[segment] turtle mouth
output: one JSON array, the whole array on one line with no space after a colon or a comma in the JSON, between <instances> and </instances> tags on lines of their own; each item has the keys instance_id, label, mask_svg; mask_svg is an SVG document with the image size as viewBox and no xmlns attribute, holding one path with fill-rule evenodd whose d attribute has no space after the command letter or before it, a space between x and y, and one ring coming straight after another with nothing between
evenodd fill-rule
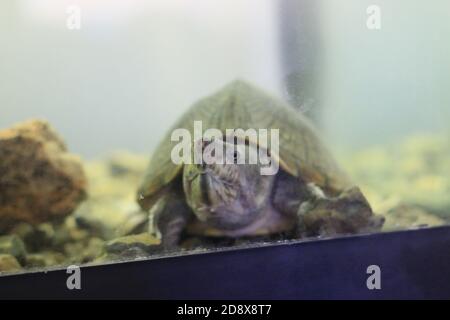
<instances>
[{"instance_id":1,"label":"turtle mouth","mask_svg":"<svg viewBox=\"0 0 450 320\"><path fill-rule=\"evenodd\" d=\"M202 203L210 207L215 205L220 206L228 203L235 199L237 195L236 188L236 183L235 179L228 179L222 175L215 169L210 167L206 167L205 170L200 173L199 174L201 194Z\"/></svg>"},{"instance_id":2,"label":"turtle mouth","mask_svg":"<svg viewBox=\"0 0 450 320\"><path fill-rule=\"evenodd\" d=\"M203 207L208 207L211 205L211 201L208 190L209 190L209 183L210 177L207 171L203 169L203 171L199 173L200 184L201 194L201 203L205 206Z\"/></svg>"},{"instance_id":3,"label":"turtle mouth","mask_svg":"<svg viewBox=\"0 0 450 320\"><path fill-rule=\"evenodd\" d=\"M219 211L232 203L238 196L237 188L235 183L227 180L218 175L216 170L214 170L209 166L207 166L201 170L198 170L195 175L190 177L190 183L187 192L191 192L193 185L196 185L197 193L197 201L194 202L192 207L196 212L200 213L199 220L205 220L207 216L209 217L216 216Z\"/></svg>"}]
</instances>

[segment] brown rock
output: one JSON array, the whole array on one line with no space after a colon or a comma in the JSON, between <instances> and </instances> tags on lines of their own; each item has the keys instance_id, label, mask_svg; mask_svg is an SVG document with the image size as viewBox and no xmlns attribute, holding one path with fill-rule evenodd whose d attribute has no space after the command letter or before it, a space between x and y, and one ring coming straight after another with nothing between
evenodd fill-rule
<instances>
[{"instance_id":1,"label":"brown rock","mask_svg":"<svg viewBox=\"0 0 450 320\"><path fill-rule=\"evenodd\" d=\"M17 223L24 222L36 225L43 222L60 220L71 213L86 196L86 180L80 159L68 153L65 144L47 122L38 120L31 120L7 129L0 131L0 232L9 230Z\"/></svg>"}]
</instances>

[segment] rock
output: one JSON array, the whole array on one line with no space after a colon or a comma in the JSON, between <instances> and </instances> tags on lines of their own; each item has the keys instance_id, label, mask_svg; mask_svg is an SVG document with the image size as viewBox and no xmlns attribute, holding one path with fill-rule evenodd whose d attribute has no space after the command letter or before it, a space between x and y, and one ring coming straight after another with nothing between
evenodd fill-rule
<instances>
[{"instance_id":1,"label":"rock","mask_svg":"<svg viewBox=\"0 0 450 320\"><path fill-rule=\"evenodd\" d=\"M62 253L49 251L45 251L38 253L28 254L26 258L26 268L40 268L61 265L66 263L66 257Z\"/></svg>"},{"instance_id":2,"label":"rock","mask_svg":"<svg viewBox=\"0 0 450 320\"><path fill-rule=\"evenodd\" d=\"M1 236L0 239L0 254L5 254L10 255L14 257L22 264L24 264L26 260L26 253L25 246L21 239L18 237L14 235L10 235L8 236Z\"/></svg>"},{"instance_id":3,"label":"rock","mask_svg":"<svg viewBox=\"0 0 450 320\"><path fill-rule=\"evenodd\" d=\"M83 258L82 262L88 262L92 261L98 257L103 253L104 243L105 242L101 239L97 238L91 238L88 243L87 246L83 252Z\"/></svg>"},{"instance_id":4,"label":"rock","mask_svg":"<svg viewBox=\"0 0 450 320\"><path fill-rule=\"evenodd\" d=\"M105 244L104 249L104 253L103 260L114 260L118 258L130 258L146 256L152 253L161 252L160 240L152 236L148 233L143 233L141 234L128 236L115 239L110 241Z\"/></svg>"},{"instance_id":5,"label":"rock","mask_svg":"<svg viewBox=\"0 0 450 320\"><path fill-rule=\"evenodd\" d=\"M355 183L361 187L375 212L386 214L386 228L390 229L396 226L407 227L405 223L415 223L423 218L430 225L446 224L450 219L450 200L448 196L450 189L450 136L437 133L434 134L422 134L412 135L402 141L397 141L383 145L370 147L354 152L350 152L342 160L344 166L352 177ZM411 209L410 219L408 215L407 209ZM399 204L395 210L388 212ZM433 220L432 215L438 216ZM422 209L418 210L421 205Z\"/></svg>"},{"instance_id":6,"label":"rock","mask_svg":"<svg viewBox=\"0 0 450 320\"><path fill-rule=\"evenodd\" d=\"M25 242L25 239L31 237L31 236L35 231L35 227L27 223L18 223L10 232L10 234L13 234L18 236L19 237Z\"/></svg>"},{"instance_id":7,"label":"rock","mask_svg":"<svg viewBox=\"0 0 450 320\"><path fill-rule=\"evenodd\" d=\"M5 254L0 254L0 273L4 272L8 272L19 271L21 268L21 266L17 260L13 255Z\"/></svg>"},{"instance_id":8,"label":"rock","mask_svg":"<svg viewBox=\"0 0 450 320\"><path fill-rule=\"evenodd\" d=\"M148 164L148 156L141 155L122 152L116 152L109 156L101 159L90 161L86 163L86 172L89 179L89 196L97 199L101 197L117 197L129 199L134 202L136 189L139 185Z\"/></svg>"},{"instance_id":9,"label":"rock","mask_svg":"<svg viewBox=\"0 0 450 320\"><path fill-rule=\"evenodd\" d=\"M120 177L127 176L134 177L138 179L141 179L148 165L148 157L124 151L118 151L113 153L109 158L108 156L107 162L111 176L116 177Z\"/></svg>"},{"instance_id":10,"label":"rock","mask_svg":"<svg viewBox=\"0 0 450 320\"><path fill-rule=\"evenodd\" d=\"M89 161L86 165L86 171L90 181L89 188L89 199L80 206L74 214L76 221L78 227L85 230L95 237L99 237L105 240L109 240L123 236L143 232L146 228L148 217L147 213L141 211L135 200L135 192L144 173L147 161L147 157L124 152L117 152L112 155L102 160Z\"/></svg>"},{"instance_id":11,"label":"rock","mask_svg":"<svg viewBox=\"0 0 450 320\"><path fill-rule=\"evenodd\" d=\"M148 233L141 233L141 234L122 237L112 240L106 243L105 246L106 251L112 253L116 253L127 249L131 247L135 247L137 246L146 249L151 248L155 246L160 244L160 240L152 236Z\"/></svg>"},{"instance_id":12,"label":"rock","mask_svg":"<svg viewBox=\"0 0 450 320\"><path fill-rule=\"evenodd\" d=\"M393 207L388 210L385 215L386 217L386 230L407 229L413 227L422 227L429 226L427 227L437 226L445 224L444 220L433 214L432 210L429 209L421 205L417 205L404 203L399 203Z\"/></svg>"},{"instance_id":13,"label":"rock","mask_svg":"<svg viewBox=\"0 0 450 320\"><path fill-rule=\"evenodd\" d=\"M52 245L53 239L55 233L53 224L48 223L44 223L37 226L33 226L29 224L25 223L21 223L14 227L10 233L18 236L23 241L28 252L35 252L43 250L47 248Z\"/></svg>"},{"instance_id":14,"label":"rock","mask_svg":"<svg viewBox=\"0 0 450 320\"><path fill-rule=\"evenodd\" d=\"M71 213L86 196L86 179L80 159L68 153L65 144L46 121L32 120L1 131L0 132L0 190L0 231L10 229L18 223L25 222L34 225L45 222L60 220Z\"/></svg>"},{"instance_id":15,"label":"rock","mask_svg":"<svg viewBox=\"0 0 450 320\"><path fill-rule=\"evenodd\" d=\"M139 210L136 203L118 198L120 199L106 199L102 200L98 199L91 199L82 205L75 215L77 226L81 229L85 230L94 236L99 237L105 240L109 240L126 235L137 233L136 230L142 230L147 222L148 218L147 214Z\"/></svg>"},{"instance_id":16,"label":"rock","mask_svg":"<svg viewBox=\"0 0 450 320\"><path fill-rule=\"evenodd\" d=\"M70 216L61 224L55 227L54 235L52 239L52 243L51 247L55 249L62 250L67 243L76 242L85 243L92 235L85 230L80 229L77 225L75 218L76 217Z\"/></svg>"},{"instance_id":17,"label":"rock","mask_svg":"<svg viewBox=\"0 0 450 320\"><path fill-rule=\"evenodd\" d=\"M67 243L64 247L65 256L69 259L70 263L80 263L78 264L90 262L100 256L103 252L104 241L98 238L92 238L85 242L75 242Z\"/></svg>"}]
</instances>

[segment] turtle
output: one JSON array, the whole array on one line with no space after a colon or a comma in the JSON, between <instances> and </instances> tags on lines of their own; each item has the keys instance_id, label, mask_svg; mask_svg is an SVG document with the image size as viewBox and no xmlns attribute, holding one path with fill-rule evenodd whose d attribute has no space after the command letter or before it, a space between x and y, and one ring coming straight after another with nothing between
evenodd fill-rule
<instances>
[{"instance_id":1,"label":"turtle","mask_svg":"<svg viewBox=\"0 0 450 320\"><path fill-rule=\"evenodd\" d=\"M149 232L159 237L164 248L176 248L185 237L227 238L232 239L269 237L275 235L282 235L287 238L299 238L378 231L385 220L380 216L374 214L368 202L358 187L354 186L329 152L313 124L304 116L282 100L267 93L262 89L243 80L236 80L223 87L217 92L196 102L174 125L164 137L155 150L137 193L137 200L142 209L149 213ZM204 152L199 154L201 161L173 162L173 151L177 144L172 135L175 129L183 129L193 138L196 120L201 122L203 128L214 128L224 134L192 141L192 155L199 150L195 145L216 150L224 149L221 161L207 163ZM237 161L245 152L250 153L256 149L265 151L278 166L279 170L272 174L261 174L262 163L244 163ZM253 139L244 133L251 129L278 130L279 143L278 152L271 153L270 143L262 143L263 139ZM226 134L231 129L235 134Z\"/></svg>"}]
</instances>

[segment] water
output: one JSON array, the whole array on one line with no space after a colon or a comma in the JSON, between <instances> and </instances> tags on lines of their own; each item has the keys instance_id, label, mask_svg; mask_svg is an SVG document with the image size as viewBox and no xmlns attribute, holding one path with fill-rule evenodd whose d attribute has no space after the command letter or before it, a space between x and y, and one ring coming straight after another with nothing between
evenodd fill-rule
<instances>
[{"instance_id":1,"label":"water","mask_svg":"<svg viewBox=\"0 0 450 320\"><path fill-rule=\"evenodd\" d=\"M13 271L74 263L102 262L152 254L156 239L147 233L147 216L135 202L136 192L147 169L148 161L166 132L185 111L200 98L210 95L238 77L292 104L294 109L312 119L334 157L366 197L374 212L385 217L384 231L447 224L450 216L450 204L447 196L450 189L450 150L449 146L450 94L447 88L450 81L450 46L446 40L450 31L447 15L450 4L446 1L434 1L432 5L419 1L377 1L380 12L379 30L367 27L369 1L215 1L153 1L146 4L139 1L78 1L80 29L76 26L75 11L67 11L69 3L53 0L41 1L39 5L29 0L7 0L0 3L0 128L6 128L32 118L46 119L65 142L70 152L80 156L85 178L76 180L83 192L74 193L85 201L72 200L64 203L69 213L61 211L60 203L50 210L45 205L45 196L33 199L31 216L3 205L19 206L20 201L31 201L26 186L13 194L18 198L11 201L11 180L0 179L0 271ZM228 246L255 241L274 241L290 237L276 234L269 236L235 240L228 237L186 240L185 248ZM38 190L45 191L41 184L48 185L43 169L37 167L33 182ZM12 170L16 167L2 163L4 170ZM116 239L130 234L140 234L126 239Z\"/></svg>"}]
</instances>

